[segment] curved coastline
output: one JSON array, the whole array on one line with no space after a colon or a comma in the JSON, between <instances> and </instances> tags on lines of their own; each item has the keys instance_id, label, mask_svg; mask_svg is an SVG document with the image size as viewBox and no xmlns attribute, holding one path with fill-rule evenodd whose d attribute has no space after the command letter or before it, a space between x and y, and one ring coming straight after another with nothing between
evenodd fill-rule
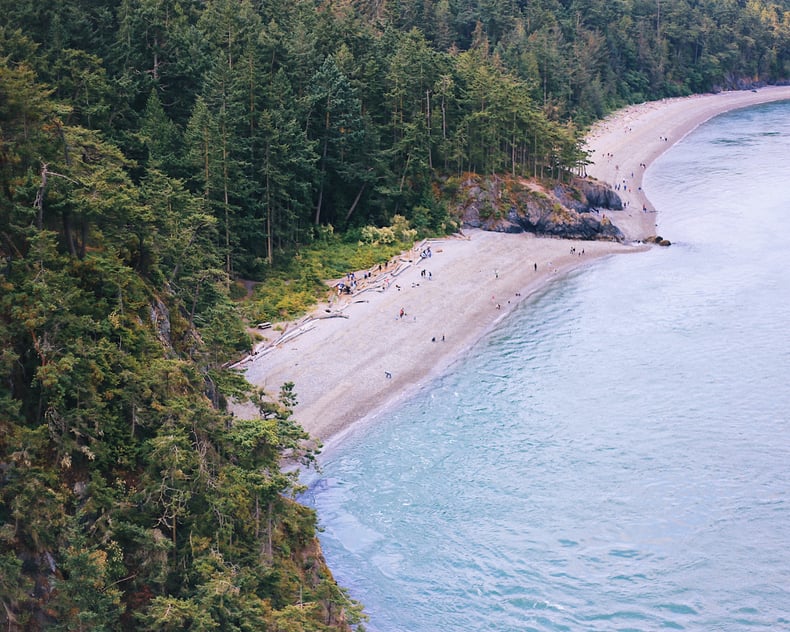
<instances>
[{"instance_id":1,"label":"curved coastline","mask_svg":"<svg viewBox=\"0 0 790 632\"><path fill-rule=\"evenodd\" d=\"M450 366L519 303L555 279L600 257L645 249L639 241L655 234L655 210L641 188L642 173L658 156L700 124L720 113L766 102L790 99L790 86L665 100L632 106L619 111L594 126L586 140L592 161L587 174L613 185L626 179L626 191L617 191L628 204L625 210L609 214L631 243L585 242L473 230L463 237L430 241L432 257L421 258L416 249L400 256L405 268L385 291L370 291L350 299L344 310L346 317L318 320L315 327L263 354L255 355L243 366L248 381L274 394L285 381L294 381L298 402L293 415L310 434L326 444L338 442L346 432L363 419L369 419L416 391ZM243 416L247 411L238 406L237 412Z\"/></svg>"},{"instance_id":2,"label":"curved coastline","mask_svg":"<svg viewBox=\"0 0 790 632\"><path fill-rule=\"evenodd\" d=\"M642 188L642 177L647 168L664 152L704 122L722 113L765 103L790 99L790 86L772 86L754 90L734 91L668 99L629 106L596 123L586 137L586 147L592 162L587 168L588 175L613 186L620 185L619 195L628 205L625 210L614 215L613 219L628 239L641 239L654 235L656 210Z\"/></svg>"}]
</instances>

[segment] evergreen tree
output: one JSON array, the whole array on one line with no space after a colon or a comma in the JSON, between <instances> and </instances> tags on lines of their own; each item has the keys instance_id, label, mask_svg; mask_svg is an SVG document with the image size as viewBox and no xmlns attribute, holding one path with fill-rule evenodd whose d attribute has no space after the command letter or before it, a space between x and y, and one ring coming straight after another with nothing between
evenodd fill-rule
<instances>
[{"instance_id":1,"label":"evergreen tree","mask_svg":"<svg viewBox=\"0 0 790 632\"><path fill-rule=\"evenodd\" d=\"M344 198L341 193L355 179L357 163L355 156L363 142L364 128L360 123L361 105L349 80L339 69L333 56L328 56L311 81L309 96L312 107L310 122L311 137L316 141L319 154L318 165L318 178L315 207L314 224L328 223L333 224L343 217Z\"/></svg>"}]
</instances>

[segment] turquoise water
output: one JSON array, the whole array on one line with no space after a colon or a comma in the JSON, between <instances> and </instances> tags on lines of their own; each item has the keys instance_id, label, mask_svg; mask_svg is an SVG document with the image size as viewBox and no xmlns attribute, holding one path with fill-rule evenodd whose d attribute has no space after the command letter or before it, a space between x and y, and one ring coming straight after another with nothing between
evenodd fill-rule
<instances>
[{"instance_id":1,"label":"turquoise water","mask_svg":"<svg viewBox=\"0 0 790 632\"><path fill-rule=\"evenodd\" d=\"M705 124L662 157L646 174L645 188L660 212L659 232L673 241L673 247L610 258L562 279L527 301L448 373L399 408L362 427L324 455L322 476L313 481L305 499L319 511L324 552L338 580L367 607L369 630L381 632L572 630L697 630L790 629L790 335L790 102L730 113Z\"/></svg>"}]
</instances>

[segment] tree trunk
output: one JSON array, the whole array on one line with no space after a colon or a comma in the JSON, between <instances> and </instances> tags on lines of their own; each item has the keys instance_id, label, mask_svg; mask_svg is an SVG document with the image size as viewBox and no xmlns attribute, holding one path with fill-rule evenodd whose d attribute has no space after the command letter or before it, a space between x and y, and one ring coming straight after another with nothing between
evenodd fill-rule
<instances>
[{"instance_id":1,"label":"tree trunk","mask_svg":"<svg viewBox=\"0 0 790 632\"><path fill-rule=\"evenodd\" d=\"M430 90L426 88L426 123L428 138L428 148L427 146L429 168L433 169L432 159L431 136L431 113Z\"/></svg>"},{"instance_id":2,"label":"tree trunk","mask_svg":"<svg viewBox=\"0 0 790 632\"><path fill-rule=\"evenodd\" d=\"M272 536L273 526L273 505L269 501L267 509L267 527L266 542L264 552L264 554L267 560L271 560L273 553L273 540Z\"/></svg>"},{"instance_id":3,"label":"tree trunk","mask_svg":"<svg viewBox=\"0 0 790 632\"><path fill-rule=\"evenodd\" d=\"M255 504L255 539L258 540L260 535L260 502L258 497L256 495Z\"/></svg>"},{"instance_id":4,"label":"tree trunk","mask_svg":"<svg viewBox=\"0 0 790 632\"><path fill-rule=\"evenodd\" d=\"M43 216L44 198L46 194L46 189L48 181L48 163L42 163L42 167L40 175L41 177L41 182L34 201L34 206L37 210L36 223L37 228L40 232L43 228Z\"/></svg>"},{"instance_id":5,"label":"tree trunk","mask_svg":"<svg viewBox=\"0 0 790 632\"><path fill-rule=\"evenodd\" d=\"M269 167L270 151L270 147L267 143L266 150L266 159L267 168L265 182L266 199L267 237L267 263L271 266L273 263L272 214L271 203L270 180Z\"/></svg>"},{"instance_id":6,"label":"tree trunk","mask_svg":"<svg viewBox=\"0 0 790 632\"><path fill-rule=\"evenodd\" d=\"M62 216L64 234L68 247L70 253L73 257L77 257L76 247L72 230L71 216L69 210L64 210Z\"/></svg>"},{"instance_id":7,"label":"tree trunk","mask_svg":"<svg viewBox=\"0 0 790 632\"><path fill-rule=\"evenodd\" d=\"M318 199L316 207L316 211L314 223L317 227L320 223L320 219L323 196L323 192L326 169L326 161L328 153L329 127L329 112L327 111L325 123L325 133L322 151L321 170Z\"/></svg>"},{"instance_id":8,"label":"tree trunk","mask_svg":"<svg viewBox=\"0 0 790 632\"><path fill-rule=\"evenodd\" d=\"M345 221L347 222L355 209L366 187L367 183L368 182L364 182L358 192L354 200L345 217Z\"/></svg>"},{"instance_id":9,"label":"tree trunk","mask_svg":"<svg viewBox=\"0 0 790 632\"><path fill-rule=\"evenodd\" d=\"M229 209L227 183L225 184L224 199L224 212L225 234L226 266L226 273L229 281L231 273L231 264L230 241L229 213Z\"/></svg>"},{"instance_id":10,"label":"tree trunk","mask_svg":"<svg viewBox=\"0 0 790 632\"><path fill-rule=\"evenodd\" d=\"M84 218L80 221L81 229L81 241L78 255L81 260L85 258L86 254L87 247L88 225Z\"/></svg>"},{"instance_id":11,"label":"tree trunk","mask_svg":"<svg viewBox=\"0 0 790 632\"><path fill-rule=\"evenodd\" d=\"M406 160L400 182L399 193L402 193L403 188L405 183L405 179L407 174L411 156L411 153L409 153Z\"/></svg>"}]
</instances>

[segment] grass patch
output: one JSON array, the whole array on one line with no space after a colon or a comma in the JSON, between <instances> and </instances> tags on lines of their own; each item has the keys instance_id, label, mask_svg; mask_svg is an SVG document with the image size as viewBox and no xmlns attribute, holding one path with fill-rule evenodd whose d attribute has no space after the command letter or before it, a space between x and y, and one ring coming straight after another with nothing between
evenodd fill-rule
<instances>
[{"instance_id":1,"label":"grass patch","mask_svg":"<svg viewBox=\"0 0 790 632\"><path fill-rule=\"evenodd\" d=\"M305 314L320 301L326 299L330 291L327 281L342 278L348 273L366 270L385 262L413 246L413 241L397 241L387 244L378 244L345 241L341 235L325 234L321 239L302 249L286 263L277 268L269 270L263 282L257 285L250 299L242 302L242 311L249 322L282 321L295 319Z\"/></svg>"}]
</instances>

